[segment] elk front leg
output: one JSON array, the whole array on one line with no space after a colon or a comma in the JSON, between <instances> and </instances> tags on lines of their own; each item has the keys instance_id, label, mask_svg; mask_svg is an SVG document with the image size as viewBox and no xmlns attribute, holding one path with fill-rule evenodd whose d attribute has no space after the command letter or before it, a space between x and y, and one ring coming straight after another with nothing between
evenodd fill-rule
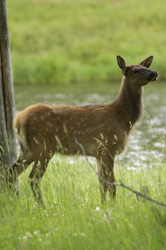
<instances>
[{"instance_id":1,"label":"elk front leg","mask_svg":"<svg viewBox=\"0 0 166 250\"><path fill-rule=\"evenodd\" d=\"M101 195L101 203L104 203L106 200L106 196L107 190L109 190L110 196L111 198L115 198L116 194L116 189L115 185L112 185L105 182L114 183L115 183L114 170L114 157L110 156L108 153L104 153L106 154L102 154L97 160L97 164L98 168L99 179ZM102 178L99 177L101 176ZM103 181L105 180L106 182Z\"/></svg>"}]
</instances>

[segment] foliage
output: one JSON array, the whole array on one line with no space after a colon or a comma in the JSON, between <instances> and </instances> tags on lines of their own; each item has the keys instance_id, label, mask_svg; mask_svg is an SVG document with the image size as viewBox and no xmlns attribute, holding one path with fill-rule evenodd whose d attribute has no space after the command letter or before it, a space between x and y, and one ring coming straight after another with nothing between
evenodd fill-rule
<instances>
[{"instance_id":1,"label":"foliage","mask_svg":"<svg viewBox=\"0 0 166 250\"><path fill-rule=\"evenodd\" d=\"M95 0L65 0L61 1L45 0L9 0L7 3L9 28L13 70L15 83L32 83L59 84L72 82L73 83L87 80L93 82L97 80L108 80L116 79L121 77L116 61L116 57L118 54L125 58L128 64L135 63L139 63L147 57L153 54L155 58L152 68L158 71L161 77L165 77L165 59L166 55L165 48L165 32L166 15L165 17L166 6L164 0L157 1L153 0L146 0L134 1L128 0L124 1L120 0L103 1Z\"/></svg>"}]
</instances>

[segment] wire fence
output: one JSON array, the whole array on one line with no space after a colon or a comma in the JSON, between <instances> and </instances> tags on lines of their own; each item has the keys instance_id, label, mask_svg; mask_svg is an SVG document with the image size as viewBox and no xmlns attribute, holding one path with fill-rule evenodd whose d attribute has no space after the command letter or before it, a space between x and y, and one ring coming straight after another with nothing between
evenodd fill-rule
<instances>
[{"instance_id":1,"label":"wire fence","mask_svg":"<svg viewBox=\"0 0 166 250\"><path fill-rule=\"evenodd\" d=\"M86 160L90 166L94 171L100 180L101 180L108 185L115 186L120 186L127 189L136 194L137 197L141 197L160 206L166 207L166 204L163 203L153 199L133 189L132 189L124 184L123 184L121 180L120 183L111 183L107 181L101 176L99 174L94 167L89 161L84 148L83 145L78 142L76 138L75 137L75 142L79 145L82 150L84 156Z\"/></svg>"}]
</instances>

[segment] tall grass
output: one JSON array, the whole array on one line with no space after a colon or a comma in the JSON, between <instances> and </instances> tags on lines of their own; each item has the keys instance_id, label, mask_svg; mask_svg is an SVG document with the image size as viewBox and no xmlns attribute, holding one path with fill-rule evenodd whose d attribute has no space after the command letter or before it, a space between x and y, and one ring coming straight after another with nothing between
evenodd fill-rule
<instances>
[{"instance_id":1,"label":"tall grass","mask_svg":"<svg viewBox=\"0 0 166 250\"><path fill-rule=\"evenodd\" d=\"M165 42L166 38L165 31L166 15L165 17L166 7L164 0L157 1L153 0L146 0L134 1L128 0L124 1L110 0L112 1L70 0L59 1L43 0L9 0L7 3L9 28L13 70L15 83L47 83L59 84L87 80L92 82L98 80L110 80L120 78L119 70L116 61L116 55L120 55L126 59L127 63L139 63L147 57L153 54L155 58L153 68L158 71L161 77L165 77L165 60L166 56L165 47Z\"/></svg>"},{"instance_id":2,"label":"tall grass","mask_svg":"<svg viewBox=\"0 0 166 250\"><path fill-rule=\"evenodd\" d=\"M108 196L106 205L100 205L100 195L97 177L84 159L78 158L67 158L55 157L51 162L41 184L43 195L45 202L45 208L41 207L35 203L31 190L26 180L30 171L30 168L20 176L20 187L21 193L19 198L11 194L4 191L0 197L0 248L4 250L10 249L97 249L124 249L128 250L133 249L166 249L166 229L166 208L161 207L142 199L137 200L137 197L129 191L119 187L117 190L117 197L116 201L111 201ZM166 199L165 195L166 189L165 183L166 173L164 166L160 168L151 168L144 170L139 169L135 171L125 168L119 161L115 171L117 182L121 180L127 185L141 192L146 186L146 195L166 203Z\"/></svg>"}]
</instances>

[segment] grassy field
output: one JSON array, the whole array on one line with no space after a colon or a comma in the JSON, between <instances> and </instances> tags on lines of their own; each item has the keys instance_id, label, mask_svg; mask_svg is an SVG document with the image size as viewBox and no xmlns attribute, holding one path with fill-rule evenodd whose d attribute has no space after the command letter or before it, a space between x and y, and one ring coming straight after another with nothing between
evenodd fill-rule
<instances>
[{"instance_id":1,"label":"grassy field","mask_svg":"<svg viewBox=\"0 0 166 250\"><path fill-rule=\"evenodd\" d=\"M100 203L100 195L97 177L86 161L79 158L62 158L58 157L53 159L41 183L45 204L45 208L38 206L35 202L28 184L26 180L28 176L29 169L20 176L20 187L21 193L19 198L5 192L0 195L0 249L6 250L17 249L45 249L82 249L90 250L94 249L117 250L121 249L128 250L132 249L136 250L145 249L153 250L160 249L166 249L166 208L162 207L150 202L139 199L129 191L121 187L117 187L117 197L116 201L111 201L108 197L107 202L103 207ZM115 174L118 183L120 179L125 184L138 191L147 190L145 194L153 198L166 203L166 187L165 183L166 173L166 169L164 166L156 168L156 167L143 170L135 168L135 171L128 169L122 163L117 162Z\"/></svg>"},{"instance_id":2,"label":"grassy field","mask_svg":"<svg viewBox=\"0 0 166 250\"><path fill-rule=\"evenodd\" d=\"M165 30L166 16L165 14L166 10L165 0L146 0L134 1L128 0L124 1L120 0L101 0L65 0L61 1L45 0L7 0L9 30L12 59L12 64L15 83L28 83L61 84L76 83L82 81L89 81L93 83L97 80L101 80L108 81L122 78L116 61L116 56L120 55L125 58L128 64L139 63L147 57L153 54L155 58L152 68L158 71L161 77L166 77L165 64L166 52L165 48L166 38Z\"/></svg>"},{"instance_id":3,"label":"grassy field","mask_svg":"<svg viewBox=\"0 0 166 250\"><path fill-rule=\"evenodd\" d=\"M143 0L138 1L124 0L104 1L92 0L60 0L56 1L50 0L7 0L9 29L14 79L15 84L54 84L59 85L55 89L55 94L66 84L74 83L70 88L71 92L77 82L85 82L84 92L89 92L88 86L90 81L93 90L96 82L120 80L121 76L116 60L116 54L120 55L126 59L127 63L139 63L151 54L155 57L152 68L158 71L161 78L166 77L165 70L165 62L166 54L165 47L166 37L165 33L166 13L165 0ZM39 206L35 201L27 181L31 167L19 177L20 189L20 197L1 189L0 198L0 249L7 250L39 250L65 249L88 250L136 250L145 249L149 250L166 249L166 208L142 199L138 199L135 194L121 187L117 187L117 198L114 202L108 198L105 205L101 205L99 186L97 177L84 158L70 158L57 156L53 158L41 183L45 207ZM149 165L146 169L137 168L134 162L127 166L119 160L116 161L115 171L116 181L121 182L138 191L143 192L148 196L166 204L166 165L154 154L153 159L151 154L146 160ZM24 86L17 86L20 94L28 103L29 97ZM103 92L103 87L100 83L95 91ZM38 93L38 85L33 88L34 94ZM68 92L68 88L64 88L64 93ZM142 154L138 151L138 157ZM94 166L95 162L90 158ZM107 87L110 83L105 83Z\"/></svg>"}]
</instances>

